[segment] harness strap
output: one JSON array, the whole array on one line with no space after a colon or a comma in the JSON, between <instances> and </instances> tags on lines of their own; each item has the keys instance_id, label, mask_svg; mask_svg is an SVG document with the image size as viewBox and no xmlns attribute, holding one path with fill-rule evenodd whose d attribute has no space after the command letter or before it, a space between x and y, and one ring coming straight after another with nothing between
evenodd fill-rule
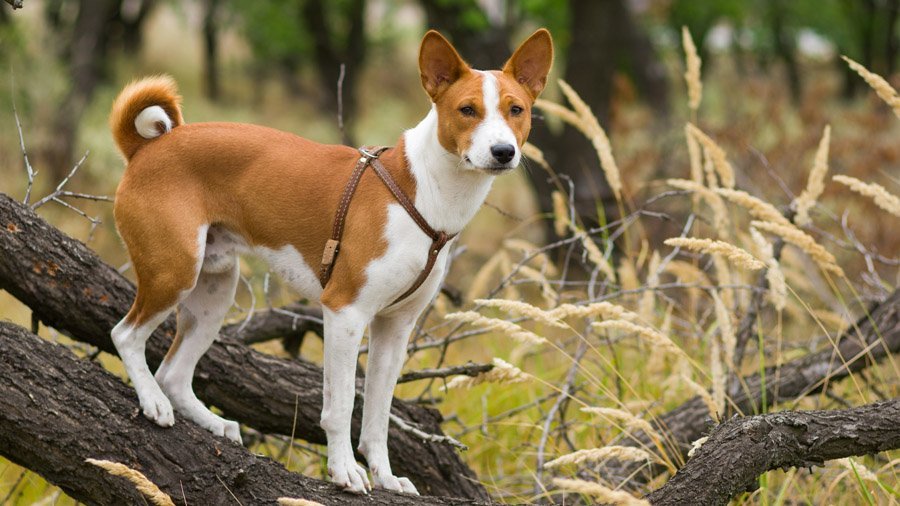
<instances>
[{"instance_id":1,"label":"harness strap","mask_svg":"<svg viewBox=\"0 0 900 506\"><path fill-rule=\"evenodd\" d=\"M397 184L378 158L388 147L379 147L370 151L365 148L359 148L361 155L345 187L335 215L331 238L326 243L323 253L319 279L323 288L328 284L339 248L345 221L353 195L366 168L371 165L375 173L422 231L432 239L426 263L422 271L407 291L397 298L392 304L402 301L412 294L421 286L431 273L441 250L456 234L449 235L442 231L435 231L418 211L413 203Z\"/></svg>"}]
</instances>

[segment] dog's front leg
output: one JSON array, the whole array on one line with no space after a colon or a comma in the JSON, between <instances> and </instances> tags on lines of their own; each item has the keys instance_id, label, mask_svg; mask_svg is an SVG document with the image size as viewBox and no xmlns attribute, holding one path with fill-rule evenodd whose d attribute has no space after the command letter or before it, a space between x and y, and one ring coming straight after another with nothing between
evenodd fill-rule
<instances>
[{"instance_id":1,"label":"dog's front leg","mask_svg":"<svg viewBox=\"0 0 900 506\"><path fill-rule=\"evenodd\" d=\"M365 469L356 462L352 449L351 436L351 422L355 393L355 374L360 342L369 319L359 311L351 307L345 307L338 311L323 308L325 334L323 406L321 418L321 425L327 436L328 470L332 482L351 492L365 494L371 487Z\"/></svg>"},{"instance_id":2,"label":"dog's front leg","mask_svg":"<svg viewBox=\"0 0 900 506\"><path fill-rule=\"evenodd\" d=\"M397 315L375 317L370 327L369 352L365 385L365 400L359 450L366 458L375 486L394 491L418 494L416 488L407 478L394 476L389 462L387 443L389 417L394 388L405 358L408 339L416 320L414 314L401 314Z\"/></svg>"}]
</instances>

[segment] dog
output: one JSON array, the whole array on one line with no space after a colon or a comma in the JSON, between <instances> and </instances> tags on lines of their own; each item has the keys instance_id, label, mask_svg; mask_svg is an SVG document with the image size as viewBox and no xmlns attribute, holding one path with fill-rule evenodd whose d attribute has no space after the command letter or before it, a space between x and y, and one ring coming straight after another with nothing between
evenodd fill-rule
<instances>
[{"instance_id":1,"label":"dog","mask_svg":"<svg viewBox=\"0 0 900 506\"><path fill-rule=\"evenodd\" d=\"M422 84L433 104L420 124L403 133L394 148L374 150L322 144L262 126L232 123L184 123L175 82L166 76L149 77L126 86L114 102L109 120L113 136L128 165L116 192L114 212L117 229L130 255L138 289L130 312L112 329L111 337L137 393L144 416L165 428L174 424L173 410L217 435L241 442L238 424L213 414L192 392L192 378L196 364L215 339L228 309L232 306L239 277L238 254L257 254L301 296L321 303L324 319L324 400L320 423L327 436L328 472L333 482L347 491L364 494L374 486L398 492L418 493L410 480L393 475L388 456L387 438L391 402L411 332L420 314L438 292L448 266L448 241L464 228L482 205L495 177L518 167L530 129L532 105L544 87L554 54L548 30L540 29L523 42L500 71L472 70L443 36L430 30L421 42L418 60ZM351 418L355 394L355 371L360 343L367 325L370 332L362 427L358 449L372 472L372 482L355 459L351 441ZM145 361L145 340L177 307L177 334L154 376Z\"/></svg>"}]
</instances>

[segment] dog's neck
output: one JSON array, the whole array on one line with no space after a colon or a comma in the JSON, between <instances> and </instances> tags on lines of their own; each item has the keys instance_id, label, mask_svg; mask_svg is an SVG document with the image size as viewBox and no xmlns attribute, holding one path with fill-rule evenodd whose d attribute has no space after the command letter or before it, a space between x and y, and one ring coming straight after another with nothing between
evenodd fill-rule
<instances>
[{"instance_id":1,"label":"dog's neck","mask_svg":"<svg viewBox=\"0 0 900 506\"><path fill-rule=\"evenodd\" d=\"M405 154L411 171L416 181L415 206L433 228L452 234L459 233L472 218L483 203L491 187L494 177L484 172L463 167L463 161L459 156L446 150L438 140L438 112L433 104L430 112L419 124L404 133Z\"/></svg>"}]
</instances>

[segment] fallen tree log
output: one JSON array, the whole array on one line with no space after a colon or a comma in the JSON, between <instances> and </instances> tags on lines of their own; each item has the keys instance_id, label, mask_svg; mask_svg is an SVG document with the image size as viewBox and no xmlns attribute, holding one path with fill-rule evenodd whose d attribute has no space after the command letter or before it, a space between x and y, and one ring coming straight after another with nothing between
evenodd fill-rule
<instances>
[{"instance_id":1,"label":"fallen tree log","mask_svg":"<svg viewBox=\"0 0 900 506\"><path fill-rule=\"evenodd\" d=\"M75 339L92 345L105 352L116 353L110 337L110 330L126 313L134 297L134 286L113 268L100 260L90 249L51 226L29 208L0 193L0 286L29 307L40 321ZM199 398L221 409L224 415L263 432L290 435L318 444L326 444L325 434L318 425L322 402L322 369L303 359L286 360L256 352L235 339L223 337L213 345L197 366L193 387ZM431 495L452 496L487 500L489 495L451 445L425 440L392 424L389 436L389 447L392 467L397 474L411 479L420 492ZM392 413L425 433L442 435L440 413L430 408L394 399ZM154 369L165 355L175 330L174 315L159 327L147 343L148 362ZM361 426L362 384L359 380L353 419L354 447ZM176 416L176 424L185 422Z\"/></svg>"},{"instance_id":2,"label":"fallen tree log","mask_svg":"<svg viewBox=\"0 0 900 506\"><path fill-rule=\"evenodd\" d=\"M39 474L79 501L103 505L143 504L144 500L131 483L87 462L87 458L113 461L140 472L178 504L233 504L236 500L245 505L275 504L279 497L303 498L325 504L408 505L450 505L477 504L472 500L411 496L377 490L367 497L344 493L329 483L293 473L269 458L258 456L222 437L217 437L193 424L183 423L164 429L144 418L132 390L96 363L79 359L64 347L45 340L15 325L0 322L0 434L0 455Z\"/></svg>"},{"instance_id":3,"label":"fallen tree log","mask_svg":"<svg viewBox=\"0 0 900 506\"><path fill-rule=\"evenodd\" d=\"M730 499L754 486L759 476L769 470L791 467L808 467L822 464L827 460L864 455L900 448L900 398L844 410L786 411L771 414L731 419L715 428L707 440L682 469L664 485L646 497L655 506L680 505L684 504L727 505Z\"/></svg>"},{"instance_id":4,"label":"fallen tree log","mask_svg":"<svg viewBox=\"0 0 900 506\"><path fill-rule=\"evenodd\" d=\"M222 326L221 335L238 339L247 344L252 344L307 332L313 332L321 336L323 332L322 315L321 309L298 303L293 303L280 308L273 308L257 311L245 322L232 323Z\"/></svg>"},{"instance_id":5,"label":"fallen tree log","mask_svg":"<svg viewBox=\"0 0 900 506\"><path fill-rule=\"evenodd\" d=\"M819 391L831 382L837 381L862 370L900 351L900 290L895 290L889 297L868 310L869 316L864 316L840 336L837 345L776 366L766 367L764 375L756 374L743 377L743 387L732 399L735 409L745 414L763 412L775 404L796 399ZM669 449L680 454L686 459L691 443L704 435L711 425L708 408L699 397L694 397L678 407L656 418L652 423L655 429L666 434L677 447ZM613 461L592 470L615 481L631 476L640 465L634 463ZM617 443L626 446L653 445L647 435L640 431L633 439L624 439ZM653 475L666 470L661 466L654 466L633 477L646 482Z\"/></svg>"}]
</instances>

